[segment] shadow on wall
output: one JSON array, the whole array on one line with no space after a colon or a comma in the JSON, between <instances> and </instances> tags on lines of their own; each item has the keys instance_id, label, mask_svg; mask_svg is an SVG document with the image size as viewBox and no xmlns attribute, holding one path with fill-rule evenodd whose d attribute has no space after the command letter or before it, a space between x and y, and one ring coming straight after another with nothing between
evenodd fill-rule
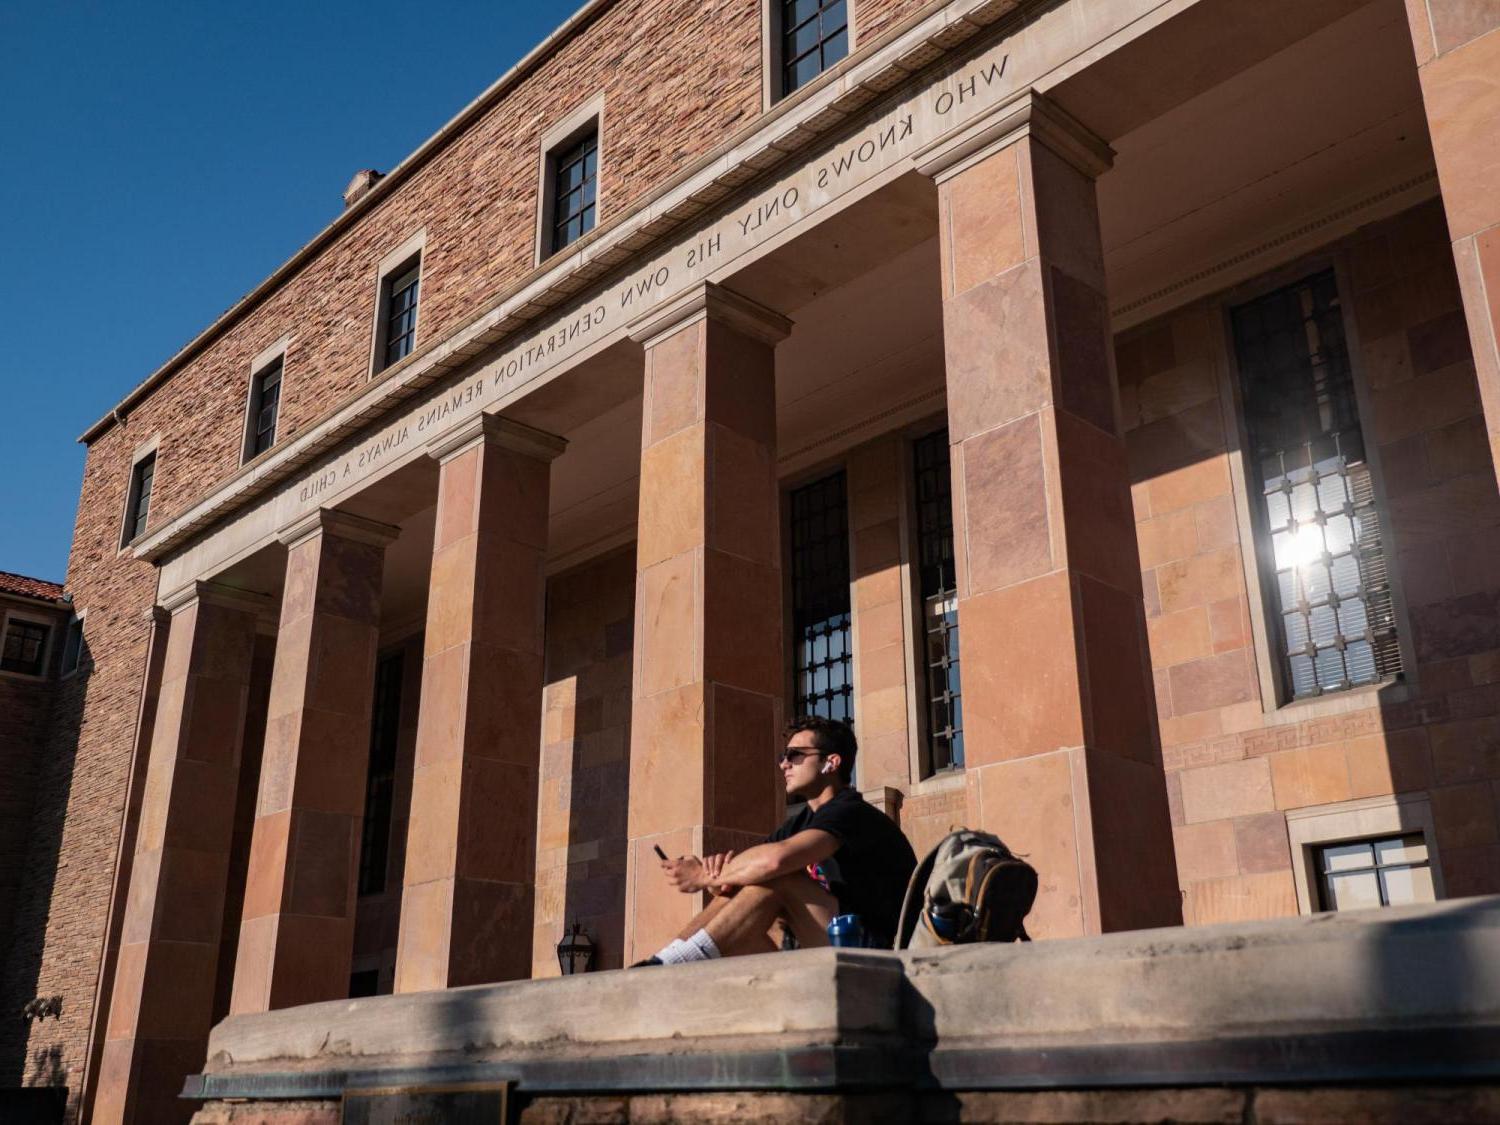
<instances>
[{"instance_id":1,"label":"shadow on wall","mask_svg":"<svg viewBox=\"0 0 1500 1125\"><path fill-rule=\"evenodd\" d=\"M1205 299L1121 334L1116 340L1123 423L1129 451L1158 714L1186 922L1209 924L1297 913L1297 890L1287 820L1348 802L1426 793L1444 894L1453 897L1500 891L1500 828L1494 784L1500 769L1500 502L1441 204L1432 201L1360 230L1341 242L1218 297ZM1347 480L1358 521L1379 526L1384 562L1343 563L1368 591L1387 573L1404 675L1370 695L1355 689L1267 707L1261 697L1278 689L1265 676L1285 650L1279 593L1260 589L1254 567L1274 585L1277 561L1257 525L1271 522L1250 441L1240 353L1275 350L1279 333L1283 352L1315 345L1353 375L1338 391L1351 414L1338 426L1346 443L1358 422ZM1237 338L1231 311L1296 289L1285 325L1267 308L1256 341ZM1330 605L1303 617L1316 639L1355 607ZM1336 503L1321 524L1302 511L1295 530L1330 528L1347 516ZM1302 385L1283 371L1270 379L1284 399ZM1384 612L1368 597L1372 622Z\"/></svg>"},{"instance_id":2,"label":"shadow on wall","mask_svg":"<svg viewBox=\"0 0 1500 1125\"><path fill-rule=\"evenodd\" d=\"M21 1019L22 1008L37 995L49 919L53 910L69 793L72 789L77 747L84 708L92 676L92 663L85 650L80 659L80 673L58 685L52 708L50 733L37 775L24 880L16 901L16 911L0 984L0 1087L24 1085L66 1086L70 1069L57 1020L33 1022ZM92 979L62 982L59 987L73 990L65 993L63 1014L85 1019L93 997L77 990L92 989ZM81 1057L72 1064L81 1067Z\"/></svg>"},{"instance_id":3,"label":"shadow on wall","mask_svg":"<svg viewBox=\"0 0 1500 1125\"><path fill-rule=\"evenodd\" d=\"M544 723L539 852L554 854L551 873L539 872L538 944L534 955L556 972L554 948L568 925L577 920L596 945L594 969L621 968L624 940L635 569L634 544L554 579L549 583L547 631L547 710Z\"/></svg>"}]
</instances>

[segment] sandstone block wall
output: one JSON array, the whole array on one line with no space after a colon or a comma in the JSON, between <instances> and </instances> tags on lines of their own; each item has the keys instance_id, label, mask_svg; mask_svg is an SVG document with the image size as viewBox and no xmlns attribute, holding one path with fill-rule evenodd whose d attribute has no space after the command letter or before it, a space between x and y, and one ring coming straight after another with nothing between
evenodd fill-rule
<instances>
[{"instance_id":1,"label":"sandstone block wall","mask_svg":"<svg viewBox=\"0 0 1500 1125\"><path fill-rule=\"evenodd\" d=\"M1221 306L1212 301L1197 303L1125 334L1116 342L1119 376L1129 446L1160 723L1187 921L1202 924L1297 912L1285 814L1290 810L1400 792L1429 791L1448 896L1500 891L1500 837L1497 832L1500 762L1500 511L1454 269L1440 206L1433 202L1360 231L1330 251L1347 265L1356 380L1364 385L1364 436L1376 455L1387 501L1389 553L1409 620L1412 688L1405 698L1388 690L1350 694L1340 715L1298 704L1268 711L1258 681L1248 588L1229 466L1239 439L1226 432L1220 382L1228 377Z\"/></svg>"},{"instance_id":2,"label":"sandstone block wall","mask_svg":"<svg viewBox=\"0 0 1500 1125\"><path fill-rule=\"evenodd\" d=\"M537 831L537 863L532 976L559 975L556 947L568 925L578 920L596 944L595 968L619 968L622 963L624 925L635 580L634 550L627 547L550 579L547 589L547 659Z\"/></svg>"}]
</instances>

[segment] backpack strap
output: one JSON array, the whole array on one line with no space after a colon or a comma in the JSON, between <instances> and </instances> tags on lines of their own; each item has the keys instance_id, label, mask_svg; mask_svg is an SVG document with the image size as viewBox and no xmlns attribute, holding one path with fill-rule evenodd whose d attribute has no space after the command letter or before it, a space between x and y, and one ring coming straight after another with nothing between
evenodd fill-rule
<instances>
[{"instance_id":1,"label":"backpack strap","mask_svg":"<svg viewBox=\"0 0 1500 1125\"><path fill-rule=\"evenodd\" d=\"M933 847L914 870L908 882L898 923L894 945L895 950L908 949L910 940L923 908L926 886L935 865L938 847Z\"/></svg>"}]
</instances>

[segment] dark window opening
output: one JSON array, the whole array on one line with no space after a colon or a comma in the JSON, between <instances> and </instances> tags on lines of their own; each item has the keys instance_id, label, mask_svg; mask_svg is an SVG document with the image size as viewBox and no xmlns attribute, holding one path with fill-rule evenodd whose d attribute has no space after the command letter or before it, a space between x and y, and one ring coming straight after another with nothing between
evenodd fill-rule
<instances>
[{"instance_id":1,"label":"dark window opening","mask_svg":"<svg viewBox=\"0 0 1500 1125\"><path fill-rule=\"evenodd\" d=\"M279 358L254 377L251 398L246 460L252 459L272 447L275 441L284 360Z\"/></svg>"},{"instance_id":2,"label":"dark window opening","mask_svg":"<svg viewBox=\"0 0 1500 1125\"><path fill-rule=\"evenodd\" d=\"M351 973L349 983L349 999L375 996L379 994L379 969L374 969L355 971Z\"/></svg>"},{"instance_id":3,"label":"dark window opening","mask_svg":"<svg viewBox=\"0 0 1500 1125\"><path fill-rule=\"evenodd\" d=\"M840 472L791 492L791 574L793 601L794 716L819 715L853 724L853 667L851 645L850 580L845 473Z\"/></svg>"},{"instance_id":4,"label":"dark window opening","mask_svg":"<svg viewBox=\"0 0 1500 1125\"><path fill-rule=\"evenodd\" d=\"M791 94L845 57L849 49L847 0L778 0L781 4L781 78L783 95Z\"/></svg>"},{"instance_id":5,"label":"dark window opening","mask_svg":"<svg viewBox=\"0 0 1500 1125\"><path fill-rule=\"evenodd\" d=\"M1383 533L1358 413L1334 272L1329 270L1233 309L1231 315L1254 471L1260 495L1258 548L1272 588L1265 593L1278 638L1278 656L1291 698L1303 698L1378 682L1401 674L1401 662Z\"/></svg>"},{"instance_id":6,"label":"dark window opening","mask_svg":"<svg viewBox=\"0 0 1500 1125\"><path fill-rule=\"evenodd\" d=\"M552 227L549 252L560 251L594 228L596 217L596 200L598 145L597 131L592 131L575 142L557 152L553 158L552 207Z\"/></svg>"},{"instance_id":7,"label":"dark window opening","mask_svg":"<svg viewBox=\"0 0 1500 1125\"><path fill-rule=\"evenodd\" d=\"M358 890L361 895L380 894L386 889L390 845L395 771L400 724L403 654L398 650L381 658L377 665L371 728L371 740L362 831Z\"/></svg>"},{"instance_id":8,"label":"dark window opening","mask_svg":"<svg viewBox=\"0 0 1500 1125\"><path fill-rule=\"evenodd\" d=\"M915 442L914 459L920 586L930 767L933 772L962 767L964 759L956 569L953 538L952 493L948 431L944 428Z\"/></svg>"},{"instance_id":9,"label":"dark window opening","mask_svg":"<svg viewBox=\"0 0 1500 1125\"><path fill-rule=\"evenodd\" d=\"M156 455L153 451L133 465L127 505L127 511L122 546L127 545L146 532L151 501Z\"/></svg>"},{"instance_id":10,"label":"dark window opening","mask_svg":"<svg viewBox=\"0 0 1500 1125\"><path fill-rule=\"evenodd\" d=\"M1419 832L1386 838L1353 841L1319 847L1316 852L1322 910L1346 910L1435 901L1435 892L1429 855L1423 834Z\"/></svg>"},{"instance_id":11,"label":"dark window opening","mask_svg":"<svg viewBox=\"0 0 1500 1125\"><path fill-rule=\"evenodd\" d=\"M88 658L88 652L84 630L83 618L76 616L70 620L65 637L62 666L63 673L67 674L78 670Z\"/></svg>"},{"instance_id":12,"label":"dark window opening","mask_svg":"<svg viewBox=\"0 0 1500 1125\"><path fill-rule=\"evenodd\" d=\"M43 673L47 641L50 630L45 624L17 619L11 619L6 627L0 658L0 670L38 677Z\"/></svg>"},{"instance_id":13,"label":"dark window opening","mask_svg":"<svg viewBox=\"0 0 1500 1125\"><path fill-rule=\"evenodd\" d=\"M383 316L383 330L384 348L383 367L391 366L411 353L414 347L418 310L420 271L419 256L393 273L387 282Z\"/></svg>"}]
</instances>

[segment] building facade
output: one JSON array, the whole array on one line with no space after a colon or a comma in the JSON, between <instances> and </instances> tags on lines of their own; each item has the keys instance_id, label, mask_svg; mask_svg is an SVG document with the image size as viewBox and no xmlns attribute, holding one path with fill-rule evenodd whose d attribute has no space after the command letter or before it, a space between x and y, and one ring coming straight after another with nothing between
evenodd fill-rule
<instances>
[{"instance_id":1,"label":"building facade","mask_svg":"<svg viewBox=\"0 0 1500 1125\"><path fill-rule=\"evenodd\" d=\"M1500 892L1500 510L1492 435L1500 429L1500 204L1490 187L1500 132L1500 18L1457 0L1110 0L741 0L713 5L594 0L388 176L356 176L340 218L92 427L67 584L81 657L52 715L3 986L7 1012L35 995L64 995L59 1019L4 1026L2 1085L64 1082L95 1121L185 1119L176 1091L203 1065L208 1029L227 1014L553 974L564 927L579 921L611 969L652 951L693 912L655 877L653 845L674 853L736 849L765 835L783 812L772 763L782 722L807 710L850 719L861 742L856 782L924 850L957 823L996 831L1039 868L1038 939Z\"/></svg>"}]
</instances>

